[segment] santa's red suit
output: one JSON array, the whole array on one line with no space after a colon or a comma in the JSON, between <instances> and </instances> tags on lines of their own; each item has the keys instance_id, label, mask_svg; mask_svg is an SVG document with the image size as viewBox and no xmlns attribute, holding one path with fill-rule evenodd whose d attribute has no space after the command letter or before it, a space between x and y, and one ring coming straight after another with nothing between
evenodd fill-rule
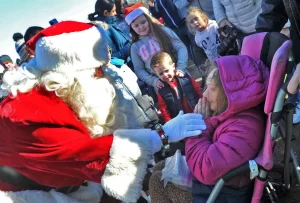
<instances>
[{"instance_id":1,"label":"santa's red suit","mask_svg":"<svg viewBox=\"0 0 300 203\"><path fill-rule=\"evenodd\" d=\"M59 188L80 185L86 180L98 183L102 182L102 186L111 194L122 199L134 201L139 195L141 184L146 171L147 163L151 153L151 137L145 135L150 130L137 130L136 136L130 135L123 135L118 137L118 131L115 132L115 138L111 135L105 136L95 139L91 139L87 130L77 118L71 109L52 92L45 91L42 87L26 94L20 94L14 99L6 98L0 107L0 113L1 117L0 122L1 129L0 134L0 159L1 165L9 166L14 168L27 177L43 185ZM0 188L1 191L17 191L27 189L5 184L1 181ZM120 197L124 194L114 195L121 191L126 191L129 190L127 196ZM130 138L132 142L127 141L126 136ZM143 146L143 150L140 150L139 145Z\"/></svg>"},{"instance_id":2,"label":"santa's red suit","mask_svg":"<svg viewBox=\"0 0 300 203\"><path fill-rule=\"evenodd\" d=\"M115 130L114 124L126 122L126 115L118 114L116 93L112 85L104 78L96 78L94 74L96 69L108 60L107 44L104 38L104 31L94 25L70 21L64 21L42 31L26 44L37 54L33 59L16 70L6 72L3 79L2 88L10 94L0 105L0 166L7 166L17 170L20 174L41 185L53 188L60 188L74 186L80 186L77 191L65 194L53 189L48 192L28 189L0 178L0 202L11 203L15 202L22 203L58 203L62 202L75 203L98 203L101 199L103 188L107 194L125 202L136 202L140 195L143 179L146 173L147 165L153 154L161 149L162 143L157 132L149 129L121 129ZM164 129L169 138L169 142L175 142L190 136L198 135L206 127L201 115L186 115L178 116L164 125ZM87 185L82 185L84 181L88 181Z\"/></svg>"},{"instance_id":3,"label":"santa's red suit","mask_svg":"<svg viewBox=\"0 0 300 203\"><path fill-rule=\"evenodd\" d=\"M151 157L153 145L152 137L153 131L145 129L135 130L118 130L114 132L114 136L109 134L95 139L91 139L90 133L78 118L74 111L52 91L48 91L41 85L36 85L33 89L25 93L18 93L15 97L9 96L0 104L0 155L0 165L14 168L21 174L42 185L58 188L81 185L85 181L92 181L86 186L82 186L75 193L67 194L60 193L53 190L49 192L35 191L23 191L28 189L2 181L0 183L0 202L60 202L64 201L73 202L99 202L102 192L102 187L108 194L126 202L135 202L140 195L143 179L146 172L148 162ZM60 72L71 68L70 74L75 71L88 67L99 67L107 54L107 46L100 36L99 30L93 25L75 22L64 22L45 30L33 39L30 43L36 44L36 57L29 64L25 64L19 71L35 73L42 69ZM92 53L86 56L75 48L76 41L65 42L69 39L74 40L73 36L82 42L78 45L81 49L90 48ZM65 58L72 58L66 62L54 56L60 56L64 51L68 54ZM98 44L101 48L95 57L90 57L96 52L91 45ZM68 35L65 40L62 35ZM17 193L7 191L22 191ZM73 56L79 61L73 60ZM71 50L69 44L73 45ZM81 34L83 38L77 36Z\"/></svg>"}]
</instances>

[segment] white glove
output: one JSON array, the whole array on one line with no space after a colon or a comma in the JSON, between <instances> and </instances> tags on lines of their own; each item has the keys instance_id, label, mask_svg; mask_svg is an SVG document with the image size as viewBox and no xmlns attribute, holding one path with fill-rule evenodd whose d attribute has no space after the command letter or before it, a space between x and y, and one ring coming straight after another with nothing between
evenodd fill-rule
<instances>
[{"instance_id":1,"label":"white glove","mask_svg":"<svg viewBox=\"0 0 300 203\"><path fill-rule=\"evenodd\" d=\"M201 114L194 114L190 113L186 114L183 114L183 111L180 111L178 115L176 117L164 124L163 129L165 133L168 137L168 141L171 142L177 142L188 137L197 136L201 134L202 130L206 130L206 125Z\"/></svg>"}]
</instances>

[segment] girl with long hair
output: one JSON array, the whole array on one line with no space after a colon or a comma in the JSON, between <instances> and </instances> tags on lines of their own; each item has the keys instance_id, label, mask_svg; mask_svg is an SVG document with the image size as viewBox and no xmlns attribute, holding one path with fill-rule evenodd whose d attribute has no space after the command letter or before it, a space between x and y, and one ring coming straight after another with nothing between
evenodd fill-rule
<instances>
[{"instance_id":1,"label":"girl with long hair","mask_svg":"<svg viewBox=\"0 0 300 203\"><path fill-rule=\"evenodd\" d=\"M195 37L194 39L196 44L201 48L202 48L205 53L209 59L214 60L219 57L218 56L218 47L221 43L219 37L218 28L219 28L217 23L213 20L209 19L207 15L199 8L195 7L191 7L188 11L188 15L186 18L186 24L188 29L190 33L194 35Z\"/></svg>"},{"instance_id":2,"label":"girl with long hair","mask_svg":"<svg viewBox=\"0 0 300 203\"><path fill-rule=\"evenodd\" d=\"M163 87L163 84L155 74L150 66L151 59L156 53L165 52L171 55L173 59L176 63L176 69L185 72L188 65L188 54L187 50L185 46L175 33L170 29L165 27L157 21L157 20L150 16L149 11L139 3L127 8L124 11L126 23L130 26L130 30L132 37L132 44L130 52L132 61L134 65L135 72L140 79L149 85L154 87L157 89Z\"/></svg>"}]
</instances>

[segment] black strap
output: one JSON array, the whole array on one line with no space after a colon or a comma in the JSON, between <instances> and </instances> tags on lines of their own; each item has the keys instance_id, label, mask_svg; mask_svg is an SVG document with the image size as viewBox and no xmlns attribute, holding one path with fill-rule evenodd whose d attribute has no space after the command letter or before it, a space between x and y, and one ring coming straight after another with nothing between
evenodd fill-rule
<instances>
[{"instance_id":1,"label":"black strap","mask_svg":"<svg viewBox=\"0 0 300 203\"><path fill-rule=\"evenodd\" d=\"M199 7L204 13L204 11L201 6L200 0L198 0Z\"/></svg>"},{"instance_id":2,"label":"black strap","mask_svg":"<svg viewBox=\"0 0 300 203\"><path fill-rule=\"evenodd\" d=\"M0 179L8 183L22 188L25 190L36 190L49 191L53 189L54 189L58 192L64 193L66 194L72 192L74 192L78 190L80 186L74 186L59 188L55 188L42 185L26 177L20 173L16 170L10 167L6 166L0 166Z\"/></svg>"},{"instance_id":3,"label":"black strap","mask_svg":"<svg viewBox=\"0 0 300 203\"><path fill-rule=\"evenodd\" d=\"M281 111L277 112L273 112L271 115L271 123L274 124L280 122L281 118L282 120L284 113L285 115L286 110L285 105L284 107Z\"/></svg>"}]
</instances>

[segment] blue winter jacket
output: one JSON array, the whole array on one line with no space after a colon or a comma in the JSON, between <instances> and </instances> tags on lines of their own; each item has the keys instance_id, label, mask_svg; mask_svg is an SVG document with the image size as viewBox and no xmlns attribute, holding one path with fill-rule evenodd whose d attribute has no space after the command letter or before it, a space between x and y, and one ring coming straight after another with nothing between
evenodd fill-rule
<instances>
[{"instance_id":1,"label":"blue winter jacket","mask_svg":"<svg viewBox=\"0 0 300 203\"><path fill-rule=\"evenodd\" d=\"M116 16L106 17L102 17L98 16L96 20L104 22L109 25L107 28L104 28L107 36L107 39L108 43L112 50L112 57L116 57L125 60L126 62L129 55L130 41L130 37L118 27L117 21L117 17Z\"/></svg>"},{"instance_id":2,"label":"blue winter jacket","mask_svg":"<svg viewBox=\"0 0 300 203\"><path fill-rule=\"evenodd\" d=\"M130 28L126 22L123 14L119 15L121 16L117 16L117 24L118 28L119 28L130 38L131 38L130 29Z\"/></svg>"}]
</instances>

